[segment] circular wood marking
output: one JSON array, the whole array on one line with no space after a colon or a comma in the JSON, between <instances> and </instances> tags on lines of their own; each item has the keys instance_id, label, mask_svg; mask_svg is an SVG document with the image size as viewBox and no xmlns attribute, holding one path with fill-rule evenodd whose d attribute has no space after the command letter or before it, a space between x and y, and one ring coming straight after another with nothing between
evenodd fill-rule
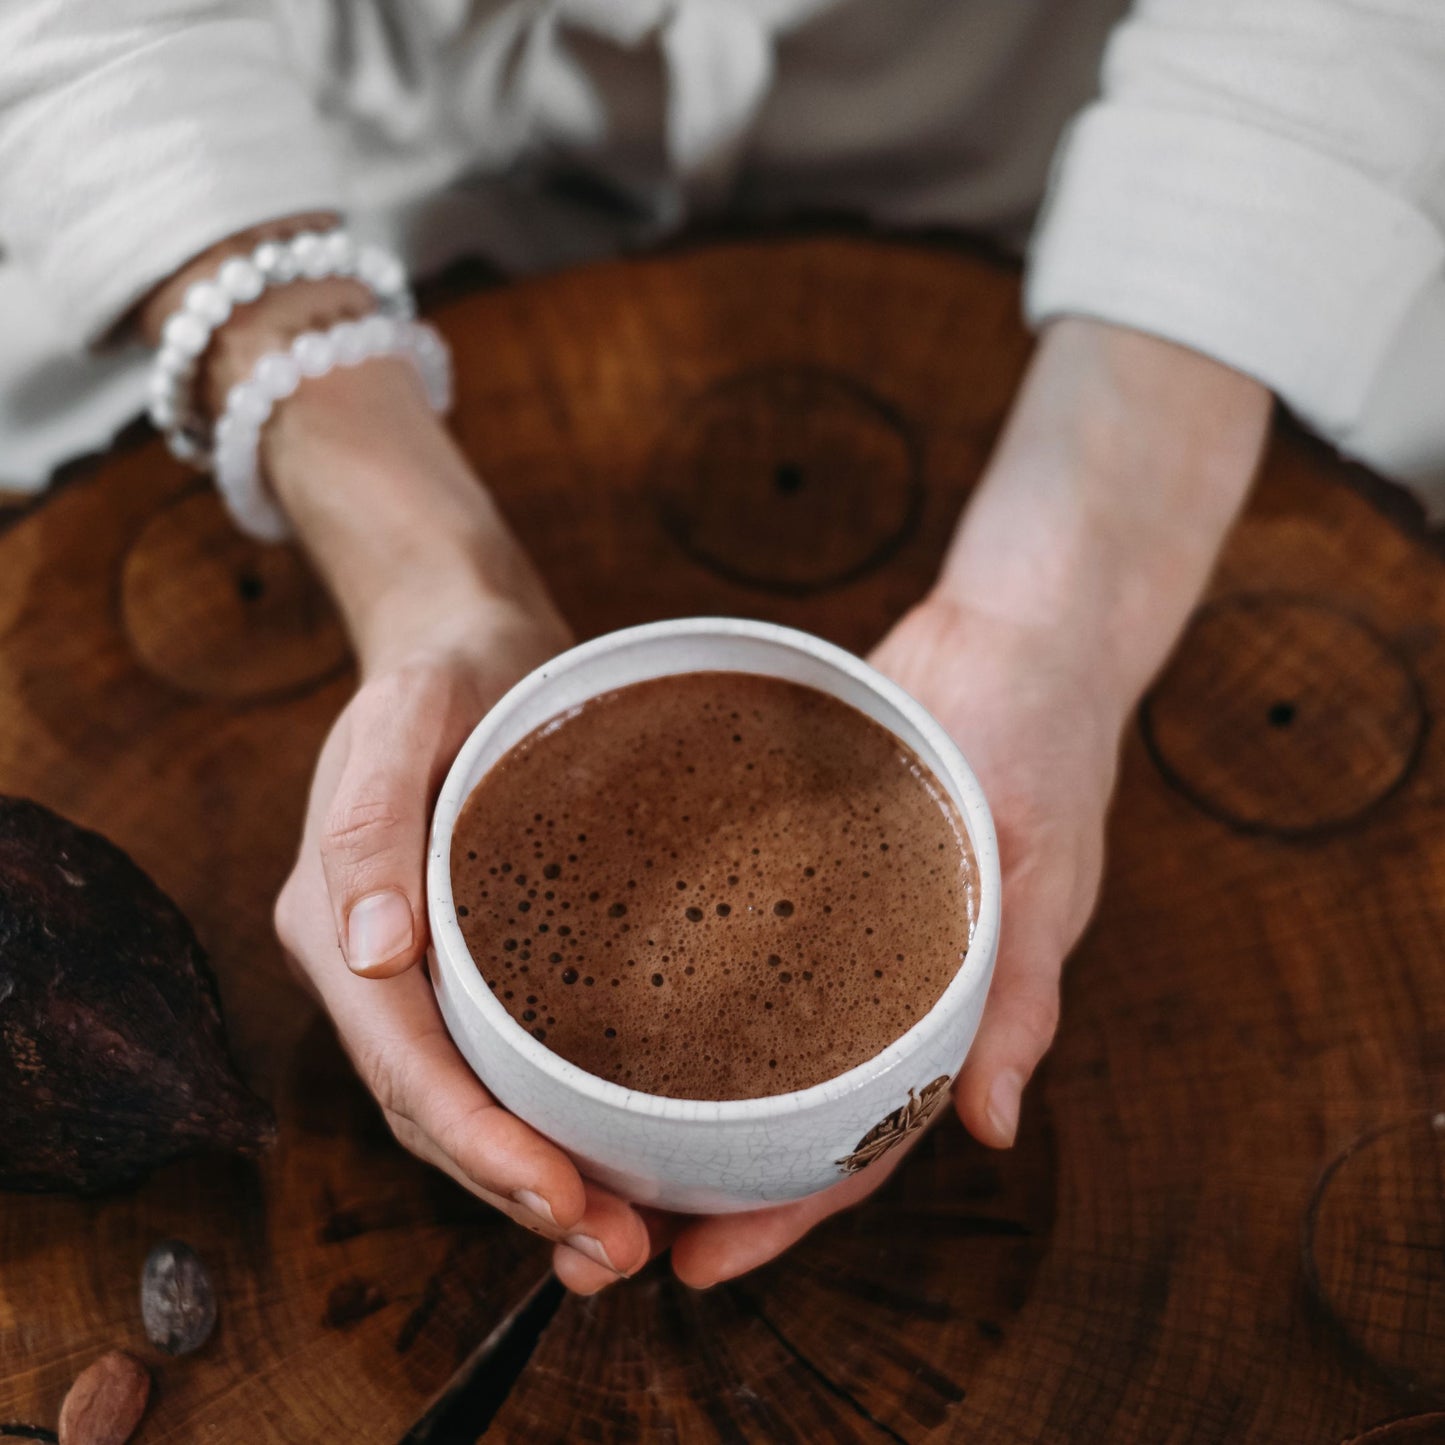
<instances>
[{"instance_id":1,"label":"circular wood marking","mask_svg":"<svg viewBox=\"0 0 1445 1445\"><path fill-rule=\"evenodd\" d=\"M121 605L125 631L137 656L150 672L192 694L242 701L286 694L330 676L348 660L348 641L330 601L299 553L290 547L261 545L237 532L210 489L186 493L156 514L141 532L122 562Z\"/></svg>"},{"instance_id":2,"label":"circular wood marking","mask_svg":"<svg viewBox=\"0 0 1445 1445\"><path fill-rule=\"evenodd\" d=\"M1324 1172L1306 1212L1303 1243L1305 1276L1309 1290L1351 1346L1403 1390L1445 1400L1445 1360L1440 1347L1445 1337L1445 1113L1422 1113L1368 1133L1345 1149Z\"/></svg>"},{"instance_id":3,"label":"circular wood marking","mask_svg":"<svg viewBox=\"0 0 1445 1445\"><path fill-rule=\"evenodd\" d=\"M1318 833L1355 821L1406 781L1417 758L1428 720L1417 679L1387 641L1364 622L1328 604L1301 597L1264 594L1226 598L1199 611L1175 658L1142 705L1140 720L1145 744L1167 781L1202 810L1243 830L1293 838Z\"/></svg>"},{"instance_id":4,"label":"circular wood marking","mask_svg":"<svg viewBox=\"0 0 1445 1445\"><path fill-rule=\"evenodd\" d=\"M688 555L728 580L779 593L805 595L854 581L885 562L915 529L922 502L921 461L906 424L892 407L851 378L821 369L788 366L748 372L713 385L688 404L653 452L650 477L663 526Z\"/></svg>"}]
</instances>

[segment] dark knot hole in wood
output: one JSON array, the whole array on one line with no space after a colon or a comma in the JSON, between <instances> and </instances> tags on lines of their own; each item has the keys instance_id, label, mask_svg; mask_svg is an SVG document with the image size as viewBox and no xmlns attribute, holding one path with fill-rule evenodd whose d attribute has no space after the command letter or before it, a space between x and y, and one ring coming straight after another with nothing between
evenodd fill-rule
<instances>
[{"instance_id":1,"label":"dark knot hole in wood","mask_svg":"<svg viewBox=\"0 0 1445 1445\"><path fill-rule=\"evenodd\" d=\"M781 494L787 496L794 495L802 489L805 479L803 469L795 462L782 462L774 470L774 487Z\"/></svg>"},{"instance_id":2,"label":"dark knot hole in wood","mask_svg":"<svg viewBox=\"0 0 1445 1445\"><path fill-rule=\"evenodd\" d=\"M1294 722L1297 710L1295 704L1287 700L1280 700L1272 704L1268 713L1268 721L1271 726L1278 729L1287 728Z\"/></svg>"},{"instance_id":3,"label":"dark knot hole in wood","mask_svg":"<svg viewBox=\"0 0 1445 1445\"><path fill-rule=\"evenodd\" d=\"M265 583L262 576L247 568L239 573L236 580L236 588L238 596L244 601L250 602L260 600L265 594Z\"/></svg>"}]
</instances>

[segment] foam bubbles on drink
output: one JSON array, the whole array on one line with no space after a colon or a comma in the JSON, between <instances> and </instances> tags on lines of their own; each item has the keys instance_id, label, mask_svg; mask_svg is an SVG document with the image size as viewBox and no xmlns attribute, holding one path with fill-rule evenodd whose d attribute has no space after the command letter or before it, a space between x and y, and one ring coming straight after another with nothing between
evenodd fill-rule
<instances>
[{"instance_id":1,"label":"foam bubbles on drink","mask_svg":"<svg viewBox=\"0 0 1445 1445\"><path fill-rule=\"evenodd\" d=\"M522 1028L583 1069L641 1091L688 1098L749 1098L807 1087L861 1063L906 1031L935 1003L966 953L975 914L975 868L957 814L928 770L886 730L826 694L778 680L743 674L697 673L624 687L548 723L508 753L474 791L453 835L453 885L462 931L484 980Z\"/></svg>"}]
</instances>

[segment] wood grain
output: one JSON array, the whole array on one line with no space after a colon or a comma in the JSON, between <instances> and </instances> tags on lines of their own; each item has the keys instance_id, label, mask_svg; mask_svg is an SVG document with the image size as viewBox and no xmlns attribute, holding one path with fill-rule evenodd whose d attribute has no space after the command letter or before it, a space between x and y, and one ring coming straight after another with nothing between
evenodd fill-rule
<instances>
[{"instance_id":1,"label":"wood grain","mask_svg":"<svg viewBox=\"0 0 1445 1445\"><path fill-rule=\"evenodd\" d=\"M1100 913L1069 968L1060 1043L1030 1093L1017 1149L992 1156L948 1123L930 1133L885 1192L752 1277L699 1296L660 1269L590 1302L543 1284L543 1256L393 1147L322 1025L290 985L269 928L269 900L288 866L311 756L349 687L334 620L294 555L234 540L211 499L150 444L106 458L0 534L0 789L29 793L116 838L187 908L215 959L243 1068L278 1107L282 1143L259 1167L194 1160L104 1203L6 1199L0 1214L0 1420L47 1427L76 1369L106 1347L132 1348L157 1367L157 1397L137 1439L152 1442L740 1441L1278 1444L1439 1439L1442 1180L1436 1117L1445 1106L1445 773L1433 724L1445 689L1445 579L1438 550L1385 515L1319 447L1283 432L1199 616L1127 740ZM459 353L458 431L583 635L660 616L709 611L775 618L863 650L926 588L1029 353L1013 275L945 249L807 238L700 248L463 297L437 316ZM223 1316L216 1339L194 1360L146 1357L134 1294L141 1258L164 1235L189 1240L215 1272Z\"/></svg>"}]
</instances>

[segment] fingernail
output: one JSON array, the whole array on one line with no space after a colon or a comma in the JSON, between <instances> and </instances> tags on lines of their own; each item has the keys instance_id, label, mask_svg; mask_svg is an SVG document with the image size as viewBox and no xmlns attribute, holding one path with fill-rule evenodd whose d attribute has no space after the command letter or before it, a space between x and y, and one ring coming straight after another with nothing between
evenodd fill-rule
<instances>
[{"instance_id":1,"label":"fingernail","mask_svg":"<svg viewBox=\"0 0 1445 1445\"><path fill-rule=\"evenodd\" d=\"M550 1227L557 1228L557 1223L549 1202L537 1192L527 1189L517 1189L511 1196L514 1201L537 1216Z\"/></svg>"},{"instance_id":2,"label":"fingernail","mask_svg":"<svg viewBox=\"0 0 1445 1445\"><path fill-rule=\"evenodd\" d=\"M364 973L385 963L410 946L413 940L413 919L411 906L407 898L397 889L387 889L364 896L351 907L347 923L346 955L348 965L353 971Z\"/></svg>"},{"instance_id":3,"label":"fingernail","mask_svg":"<svg viewBox=\"0 0 1445 1445\"><path fill-rule=\"evenodd\" d=\"M1012 1145L1017 1132L1023 1083L1022 1075L1014 1071L1005 1071L995 1079L990 1089L985 1110L989 1119L1005 1147Z\"/></svg>"},{"instance_id":4,"label":"fingernail","mask_svg":"<svg viewBox=\"0 0 1445 1445\"><path fill-rule=\"evenodd\" d=\"M622 1272L613 1264L600 1240L594 1237L583 1234L574 1234L566 1237L564 1243L615 1274L621 1276Z\"/></svg>"}]
</instances>

